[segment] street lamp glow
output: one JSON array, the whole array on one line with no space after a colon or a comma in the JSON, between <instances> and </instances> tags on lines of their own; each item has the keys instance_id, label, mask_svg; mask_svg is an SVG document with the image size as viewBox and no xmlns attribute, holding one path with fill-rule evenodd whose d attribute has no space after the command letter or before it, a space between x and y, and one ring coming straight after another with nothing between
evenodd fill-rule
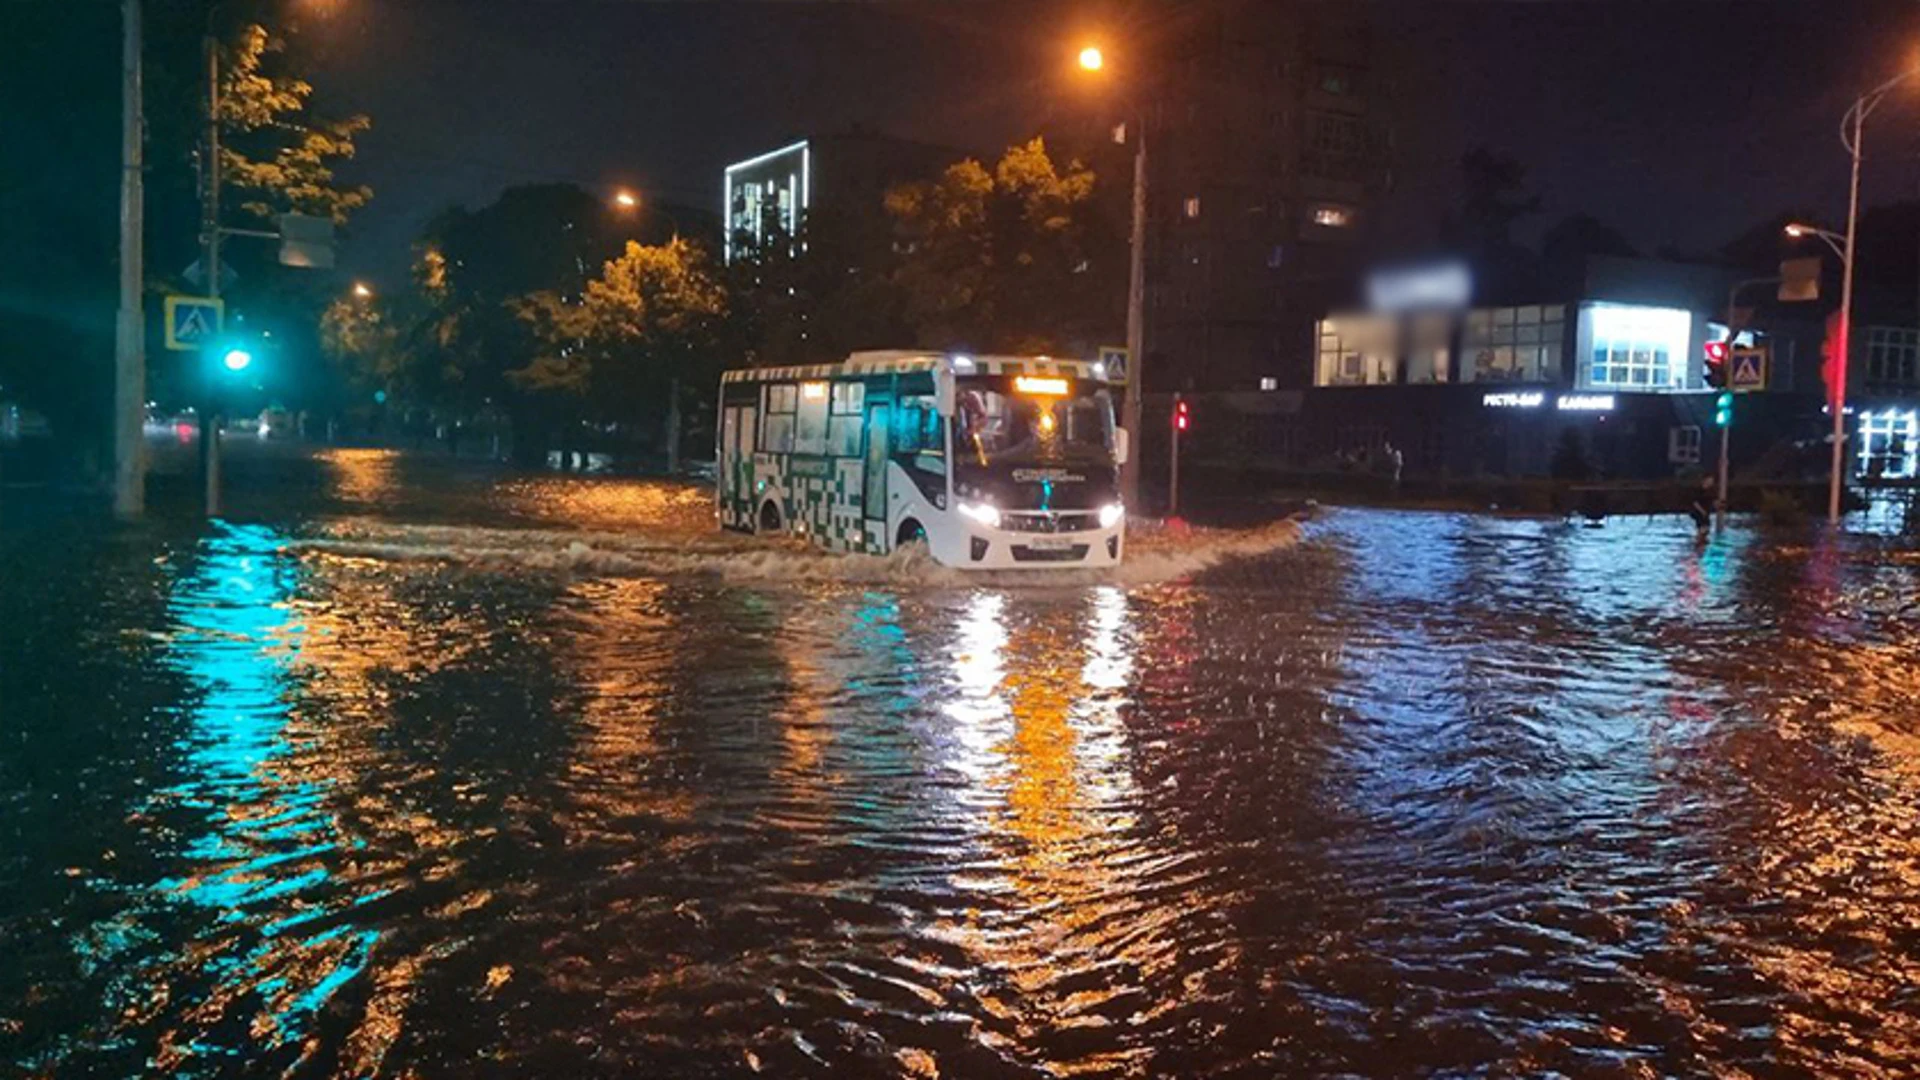
<instances>
[{"instance_id":1,"label":"street lamp glow","mask_svg":"<svg viewBox=\"0 0 1920 1080\"><path fill-rule=\"evenodd\" d=\"M1812 231L1806 226L1800 224L1794 223L1785 226L1785 233L1790 237L1799 238L1808 234Z\"/></svg>"},{"instance_id":2,"label":"street lamp glow","mask_svg":"<svg viewBox=\"0 0 1920 1080\"><path fill-rule=\"evenodd\" d=\"M370 299L373 295L373 291L370 286L363 282L355 282L352 288L352 293L356 298L365 299Z\"/></svg>"},{"instance_id":3,"label":"street lamp glow","mask_svg":"<svg viewBox=\"0 0 1920 1080\"><path fill-rule=\"evenodd\" d=\"M1088 71L1097 71L1102 69L1104 65L1103 53L1098 47L1090 45L1082 49L1078 55L1078 61L1081 68Z\"/></svg>"},{"instance_id":4,"label":"street lamp glow","mask_svg":"<svg viewBox=\"0 0 1920 1080\"><path fill-rule=\"evenodd\" d=\"M637 196L630 191L622 189L614 195L614 202L621 209L629 210L637 207L639 201Z\"/></svg>"},{"instance_id":5,"label":"street lamp glow","mask_svg":"<svg viewBox=\"0 0 1920 1080\"><path fill-rule=\"evenodd\" d=\"M227 351L223 358L223 364L229 371L238 372L247 368L252 363L252 356L246 349L235 348Z\"/></svg>"}]
</instances>

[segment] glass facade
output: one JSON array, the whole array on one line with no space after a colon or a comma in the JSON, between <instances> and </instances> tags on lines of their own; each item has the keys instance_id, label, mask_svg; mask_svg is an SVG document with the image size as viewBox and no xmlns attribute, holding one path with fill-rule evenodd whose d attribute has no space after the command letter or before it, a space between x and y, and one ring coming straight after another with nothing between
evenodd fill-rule
<instances>
[{"instance_id":1,"label":"glass facade","mask_svg":"<svg viewBox=\"0 0 1920 1080\"><path fill-rule=\"evenodd\" d=\"M1533 305L1473 310L1467 313L1462 336L1462 382L1552 382L1560 379L1566 330L1564 305Z\"/></svg>"},{"instance_id":2,"label":"glass facade","mask_svg":"<svg viewBox=\"0 0 1920 1080\"><path fill-rule=\"evenodd\" d=\"M1601 388L1646 392L1672 392L1687 388L1693 316L1685 310L1632 305L1596 303L1585 309L1587 351L1581 358L1578 385L1583 389Z\"/></svg>"}]
</instances>

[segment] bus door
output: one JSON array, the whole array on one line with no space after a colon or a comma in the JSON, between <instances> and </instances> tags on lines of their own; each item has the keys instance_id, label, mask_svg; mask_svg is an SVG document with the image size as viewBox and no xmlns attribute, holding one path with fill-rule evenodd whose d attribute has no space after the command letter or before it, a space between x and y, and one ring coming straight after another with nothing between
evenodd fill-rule
<instances>
[{"instance_id":1,"label":"bus door","mask_svg":"<svg viewBox=\"0 0 1920 1080\"><path fill-rule=\"evenodd\" d=\"M889 544L892 537L888 534L887 467L890 459L889 455L891 408L886 402L868 403L865 420L866 441L862 502L864 518L879 521L878 533L883 551Z\"/></svg>"},{"instance_id":2,"label":"bus door","mask_svg":"<svg viewBox=\"0 0 1920 1080\"><path fill-rule=\"evenodd\" d=\"M757 430L757 409L751 405L728 406L723 421L722 454L722 484L729 509L735 522L750 528L755 521L752 500L754 488L754 452Z\"/></svg>"}]
</instances>

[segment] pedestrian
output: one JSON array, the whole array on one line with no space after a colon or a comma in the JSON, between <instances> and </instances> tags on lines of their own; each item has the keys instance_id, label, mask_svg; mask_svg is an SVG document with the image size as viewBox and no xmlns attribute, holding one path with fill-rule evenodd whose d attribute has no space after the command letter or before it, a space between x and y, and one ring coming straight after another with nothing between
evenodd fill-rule
<instances>
[{"instance_id":1,"label":"pedestrian","mask_svg":"<svg viewBox=\"0 0 1920 1080\"><path fill-rule=\"evenodd\" d=\"M1392 490L1397 493L1400 487L1404 460L1403 452L1389 441L1384 444L1384 454L1385 464L1391 476Z\"/></svg>"},{"instance_id":2,"label":"pedestrian","mask_svg":"<svg viewBox=\"0 0 1920 1080\"><path fill-rule=\"evenodd\" d=\"M1704 476L1689 505L1688 512L1700 532L1705 532L1711 525L1716 493L1716 485L1713 476Z\"/></svg>"}]
</instances>

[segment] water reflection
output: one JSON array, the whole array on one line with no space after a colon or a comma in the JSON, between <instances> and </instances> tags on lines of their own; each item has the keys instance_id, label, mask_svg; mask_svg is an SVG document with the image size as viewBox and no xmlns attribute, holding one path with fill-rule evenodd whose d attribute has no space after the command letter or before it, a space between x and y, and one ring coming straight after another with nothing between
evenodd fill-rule
<instances>
[{"instance_id":1,"label":"water reflection","mask_svg":"<svg viewBox=\"0 0 1920 1080\"><path fill-rule=\"evenodd\" d=\"M283 536L265 527L227 525L205 541L178 582L168 607L175 627L163 657L193 687L193 703L179 748L184 780L154 795L147 817L198 822L177 832L179 875L156 880L116 926L95 926L80 947L102 966L130 959L100 953L163 932L171 947L138 955L113 994L125 1002L117 1027L153 1027L152 1067L184 1076L220 1072L237 1062L299 1047L332 997L364 969L379 933L356 925L333 876L344 838L330 806L334 779L295 760L296 744L310 734L290 730L289 704L304 631L291 610L302 568L277 552Z\"/></svg>"}]
</instances>

